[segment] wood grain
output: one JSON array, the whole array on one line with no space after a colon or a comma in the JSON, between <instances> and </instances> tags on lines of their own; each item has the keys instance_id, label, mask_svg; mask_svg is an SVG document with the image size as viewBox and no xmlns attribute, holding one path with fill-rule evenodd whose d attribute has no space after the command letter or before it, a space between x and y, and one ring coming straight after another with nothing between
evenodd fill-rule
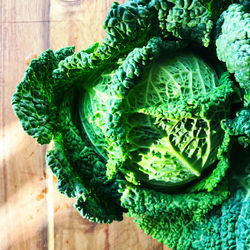
<instances>
[{"instance_id":1,"label":"wood grain","mask_svg":"<svg viewBox=\"0 0 250 250\"><path fill-rule=\"evenodd\" d=\"M0 98L1 102L0 125L0 181L1 185L0 192L0 236L1 240L0 249L47 249L47 206L46 199L37 200L37 198L46 185L45 178L45 170L46 166L44 158L45 148L37 145L35 141L24 133L18 121L13 112L10 104L11 96L14 92L16 85L22 78L24 71L27 66L24 59L30 52L34 51L38 53L48 48L48 41L46 38L47 27L43 21L48 19L45 2L39 4L33 3L28 5L28 1L1 1L1 70L0 83L1 89Z\"/></svg>"},{"instance_id":2,"label":"wood grain","mask_svg":"<svg viewBox=\"0 0 250 250\"><path fill-rule=\"evenodd\" d=\"M24 59L30 54L34 56L49 48L56 50L64 46L75 45L77 51L87 47L94 42L103 40L105 34L102 28L102 24L113 1L109 0L14 0L7 1L0 0L0 103L0 225L0 249L26 250L57 249L74 249L93 250L98 249L109 250L121 250L125 249L144 250L169 249L149 236L147 236L129 219L125 215L122 222L114 222L109 225L91 223L80 216L72 206L75 200L64 197L56 190L56 180L46 168L45 156L46 146L40 146L33 139L26 135L13 112L10 104L12 95L18 82L22 79L27 63ZM120 3L125 1L116 1Z\"/></svg>"}]
</instances>

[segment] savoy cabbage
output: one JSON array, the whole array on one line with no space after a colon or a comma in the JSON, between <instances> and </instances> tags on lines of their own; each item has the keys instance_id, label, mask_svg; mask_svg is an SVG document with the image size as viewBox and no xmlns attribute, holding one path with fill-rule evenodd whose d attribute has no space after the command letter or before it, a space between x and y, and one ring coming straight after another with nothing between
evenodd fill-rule
<instances>
[{"instance_id":1,"label":"savoy cabbage","mask_svg":"<svg viewBox=\"0 0 250 250\"><path fill-rule=\"evenodd\" d=\"M122 220L124 211L148 234L174 249L250 249L249 215L250 211L249 189L250 159L250 87L250 45L249 40L250 26L249 1L177 0L129 0L123 4L114 3L104 23L106 37L101 44L97 43L75 54L74 47L63 48L55 52L47 50L37 59L32 60L12 98L13 108L25 131L41 144L48 144L53 140L54 148L46 153L47 163L58 179L58 190L69 197L76 197L75 207L84 218L101 223L110 223L114 220Z\"/></svg>"}]
</instances>

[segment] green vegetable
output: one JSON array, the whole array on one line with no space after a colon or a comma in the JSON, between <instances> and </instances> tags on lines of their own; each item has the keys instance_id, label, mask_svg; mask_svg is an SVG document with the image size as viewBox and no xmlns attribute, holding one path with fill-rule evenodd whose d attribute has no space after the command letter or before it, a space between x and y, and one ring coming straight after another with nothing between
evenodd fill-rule
<instances>
[{"instance_id":1,"label":"green vegetable","mask_svg":"<svg viewBox=\"0 0 250 250\"><path fill-rule=\"evenodd\" d=\"M248 249L250 245L249 215L250 119L249 90L250 83L249 66L249 13L247 0L233 4L229 1L181 0L129 0L123 4L114 3L104 23L104 28L107 35L101 44L96 43L85 50L75 53L73 47L64 48L55 52L48 50L32 61L12 98L13 108L25 131L41 144L46 144L53 140L54 148L46 153L47 163L58 179L58 190L64 194L77 199L75 206L82 216L98 223L110 223L114 220L121 220L124 212L131 216L145 232L174 249Z\"/></svg>"},{"instance_id":2,"label":"green vegetable","mask_svg":"<svg viewBox=\"0 0 250 250\"><path fill-rule=\"evenodd\" d=\"M216 46L218 58L222 61L226 63L228 71L231 73L234 73L236 79L239 83L241 88L245 91L244 95L246 104L249 105L250 103L250 71L249 67L250 61L250 43L249 39L250 27L250 13L245 10L243 5L233 4L223 13L218 21L219 25L218 30L218 37L216 41Z\"/></svg>"},{"instance_id":3,"label":"green vegetable","mask_svg":"<svg viewBox=\"0 0 250 250\"><path fill-rule=\"evenodd\" d=\"M249 162L250 158L249 151L245 152L241 149L233 152L231 160L232 167L229 171L228 180L231 185L229 186L230 196L225 202L224 199L229 195L226 187L228 183L224 186L218 186L212 193L202 192L191 194L186 197L182 194L176 194L173 200L173 195L169 197L165 195L163 196L155 192L149 191L142 193L131 189L125 193L126 195L122 200L124 206L129 208L129 216L135 217L135 222L148 234L174 249L248 249L250 243L249 230L249 224L250 220L249 215L250 210L249 191L249 169L250 165ZM152 206L152 200L154 200L154 204L160 204L156 206ZM221 202L223 206L218 206ZM212 210L210 206L215 206Z\"/></svg>"}]
</instances>

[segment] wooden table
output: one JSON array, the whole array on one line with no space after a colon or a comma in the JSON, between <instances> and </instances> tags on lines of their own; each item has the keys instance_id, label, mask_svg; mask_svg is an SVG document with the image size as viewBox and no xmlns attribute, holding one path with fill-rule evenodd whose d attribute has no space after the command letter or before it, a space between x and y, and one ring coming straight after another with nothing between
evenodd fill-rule
<instances>
[{"instance_id":1,"label":"wooden table","mask_svg":"<svg viewBox=\"0 0 250 250\"><path fill-rule=\"evenodd\" d=\"M124 216L124 222L115 222L109 225L92 223L82 218L72 206L74 199L66 198L56 190L56 180L46 167L45 156L46 146L40 146L30 137L26 135L13 112L10 102L13 93L17 84L22 78L29 60L49 48L55 50L68 45L76 45L76 52L85 48L96 41L100 41L104 38L105 34L102 28L102 24L113 1L109 0L0 0L0 59L0 166L0 249L26 250L47 249L85 249L89 250L104 249L134 250L169 249L143 233L132 221ZM120 3L125 1L116 1Z\"/></svg>"}]
</instances>

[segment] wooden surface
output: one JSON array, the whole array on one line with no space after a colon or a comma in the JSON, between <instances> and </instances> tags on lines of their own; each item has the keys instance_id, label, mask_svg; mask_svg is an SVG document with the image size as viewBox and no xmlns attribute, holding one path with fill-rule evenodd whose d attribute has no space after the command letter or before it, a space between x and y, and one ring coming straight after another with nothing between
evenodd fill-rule
<instances>
[{"instance_id":1,"label":"wooden surface","mask_svg":"<svg viewBox=\"0 0 250 250\"><path fill-rule=\"evenodd\" d=\"M143 233L130 219L125 218L123 222L115 222L110 225L91 223L81 217L72 206L74 199L66 198L56 190L56 180L46 168L45 156L46 146L39 146L32 138L25 134L12 110L10 103L11 98L17 84L22 78L27 64L31 58L36 56L46 49L51 48L55 50L68 45L75 45L77 52L96 41L101 41L105 35L101 25L112 3L112 0L0 0L0 103L0 226L0 249L26 250L49 249L81 249L86 250L117 249L121 250L133 249L138 250L169 249ZM120 3L125 1L116 1Z\"/></svg>"}]
</instances>

